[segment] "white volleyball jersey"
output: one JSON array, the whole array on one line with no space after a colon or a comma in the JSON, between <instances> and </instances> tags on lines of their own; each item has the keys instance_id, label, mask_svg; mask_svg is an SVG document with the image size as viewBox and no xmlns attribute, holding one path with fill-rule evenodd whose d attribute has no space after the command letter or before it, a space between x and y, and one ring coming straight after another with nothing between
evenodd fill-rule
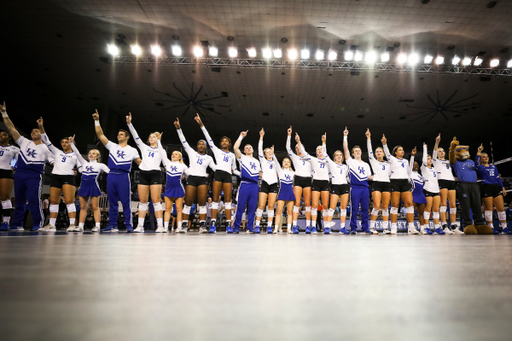
<instances>
[{"instance_id":1,"label":"white volleyball jersey","mask_svg":"<svg viewBox=\"0 0 512 341\"><path fill-rule=\"evenodd\" d=\"M329 170L329 164L327 158L320 159L312 156L306 152L302 143L299 148L301 153L305 156L302 159L310 162L312 166L313 172L313 180L324 180L328 181L330 179Z\"/></svg>"},{"instance_id":2,"label":"white volleyball jersey","mask_svg":"<svg viewBox=\"0 0 512 341\"><path fill-rule=\"evenodd\" d=\"M230 174L233 174L232 170L236 170L237 168L235 160L237 159L234 153L227 151L227 152L221 149L216 147L208 132L204 126L201 128L204 134L208 144L212 150L215 157L216 164L217 170L221 170L226 172Z\"/></svg>"},{"instance_id":3,"label":"white volleyball jersey","mask_svg":"<svg viewBox=\"0 0 512 341\"><path fill-rule=\"evenodd\" d=\"M291 141L291 137L289 135L287 138L286 144L286 148L288 155L292 161L295 169L295 172L296 176L305 177L311 177L312 173L311 163L307 162L309 161L304 160L293 152L290 145Z\"/></svg>"},{"instance_id":4,"label":"white volleyball jersey","mask_svg":"<svg viewBox=\"0 0 512 341\"><path fill-rule=\"evenodd\" d=\"M82 173L82 180L92 180L96 181L101 171L102 172L109 173L110 170L105 164L97 162L96 160L90 161L86 160L80 153L76 147L72 142L71 147L73 151L77 157L77 163L78 171Z\"/></svg>"},{"instance_id":5,"label":"white volleyball jersey","mask_svg":"<svg viewBox=\"0 0 512 341\"><path fill-rule=\"evenodd\" d=\"M20 149L12 145L2 146L0 144L0 169L5 170L11 170L11 162L13 159L17 161Z\"/></svg>"},{"instance_id":6,"label":"white volleyball jersey","mask_svg":"<svg viewBox=\"0 0 512 341\"><path fill-rule=\"evenodd\" d=\"M368 178L372 175L371 170L369 164L363 161L359 161L349 157L346 161L349 168L350 180L351 185L362 186L368 187Z\"/></svg>"},{"instance_id":7,"label":"white volleyball jersey","mask_svg":"<svg viewBox=\"0 0 512 341\"><path fill-rule=\"evenodd\" d=\"M73 151L68 153L64 152L53 145L46 134L41 134L42 140L47 146L54 156L55 160L54 167L51 174L60 175L75 175L74 168L78 166L76 161L78 160L76 155Z\"/></svg>"},{"instance_id":8,"label":"white volleyball jersey","mask_svg":"<svg viewBox=\"0 0 512 341\"><path fill-rule=\"evenodd\" d=\"M258 144L258 152L261 165L262 175L262 180L266 182L266 183L270 185L278 182L277 176L277 172L274 160L269 160L265 158L263 151L263 142L261 139Z\"/></svg>"},{"instance_id":9,"label":"white volleyball jersey","mask_svg":"<svg viewBox=\"0 0 512 341\"><path fill-rule=\"evenodd\" d=\"M334 185L348 184L348 175L349 169L347 165L343 164L339 164L332 160L327 153L326 146L327 145L322 145L324 154L326 157L328 161L330 174L331 176L331 183Z\"/></svg>"},{"instance_id":10,"label":"white volleyball jersey","mask_svg":"<svg viewBox=\"0 0 512 341\"><path fill-rule=\"evenodd\" d=\"M137 146L140 150L142 154L142 161L139 166L139 170L147 171L160 170L161 158L160 151L159 153L158 146L154 148L145 144L140 138L137 132L132 124L128 124L129 129L134 139Z\"/></svg>"},{"instance_id":11,"label":"white volleyball jersey","mask_svg":"<svg viewBox=\"0 0 512 341\"><path fill-rule=\"evenodd\" d=\"M132 161L140 158L138 151L134 148L128 145L124 147L110 141L104 146L109 150L109 157L108 166L111 172L119 173L120 172L129 173L132 165Z\"/></svg>"},{"instance_id":12,"label":"white volleyball jersey","mask_svg":"<svg viewBox=\"0 0 512 341\"><path fill-rule=\"evenodd\" d=\"M423 147L423 153L421 170L424 180L424 189L429 192L434 193L439 193L440 189L439 188L437 173L433 164L430 168L427 166L428 156L428 152L427 147L425 144Z\"/></svg>"},{"instance_id":13,"label":"white volleyball jersey","mask_svg":"<svg viewBox=\"0 0 512 341\"><path fill-rule=\"evenodd\" d=\"M390 162L386 161L379 161L374 155L371 142L370 140L367 140L367 146L369 159L373 172L373 181L380 182L390 182L391 168Z\"/></svg>"},{"instance_id":14,"label":"white volleyball jersey","mask_svg":"<svg viewBox=\"0 0 512 341\"><path fill-rule=\"evenodd\" d=\"M181 142L189 158L189 164L188 175L190 176L207 177L207 173L206 171L208 167L215 171L216 167L212 157L206 154L200 154L193 149L187 142L183 133L181 129L178 129L177 132Z\"/></svg>"},{"instance_id":15,"label":"white volleyball jersey","mask_svg":"<svg viewBox=\"0 0 512 341\"><path fill-rule=\"evenodd\" d=\"M452 171L452 168L450 163L449 160L442 160L438 159L437 152L437 150L434 150L432 156L433 164L438 176L438 179L443 180L455 181Z\"/></svg>"},{"instance_id":16,"label":"white volleyball jersey","mask_svg":"<svg viewBox=\"0 0 512 341\"><path fill-rule=\"evenodd\" d=\"M391 167L391 172L390 179L410 179L409 162L405 159L400 159L392 156L386 143L383 147L386 156L390 163Z\"/></svg>"},{"instance_id":17,"label":"white volleyball jersey","mask_svg":"<svg viewBox=\"0 0 512 341\"><path fill-rule=\"evenodd\" d=\"M278 176L281 184L292 185L294 180L295 173L292 169L288 168L289 169L283 169L280 165L274 154L273 157L275 163Z\"/></svg>"},{"instance_id":18,"label":"white volleyball jersey","mask_svg":"<svg viewBox=\"0 0 512 341\"><path fill-rule=\"evenodd\" d=\"M166 172L169 177L178 177L178 175L181 180L181 176L185 173L187 173L188 168L189 167L184 164L178 161L173 161L168 158L166 152L161 144L160 140L158 140L158 148L160 152L160 154L162 158L162 162L165 168L166 168Z\"/></svg>"},{"instance_id":19,"label":"white volleyball jersey","mask_svg":"<svg viewBox=\"0 0 512 341\"><path fill-rule=\"evenodd\" d=\"M20 136L15 142L20 146L20 150L17 164L16 166L18 170L25 170L34 171L42 174L44 171L44 167L46 162L50 163L54 163L55 159L53 155L45 144L43 143L36 145L33 141L29 140L24 137Z\"/></svg>"}]
</instances>

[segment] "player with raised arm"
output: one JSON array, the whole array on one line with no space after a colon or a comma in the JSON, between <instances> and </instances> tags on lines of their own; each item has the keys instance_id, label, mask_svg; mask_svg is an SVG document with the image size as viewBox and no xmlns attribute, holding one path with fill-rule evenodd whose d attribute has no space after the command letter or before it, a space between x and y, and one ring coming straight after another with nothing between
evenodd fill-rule
<instances>
[{"instance_id":1,"label":"player with raised arm","mask_svg":"<svg viewBox=\"0 0 512 341\"><path fill-rule=\"evenodd\" d=\"M284 158L282 162L282 168L280 165L274 153L273 155L274 162L278 176L279 176L280 184L279 192L277 198L277 207L275 223L274 234L282 231L281 227L282 223L280 220L285 204L287 208L287 234L298 233L298 230L295 226L292 232L292 212L295 199L293 188L293 184L295 173L291 167L291 160L288 158Z\"/></svg>"},{"instance_id":2,"label":"player with raised arm","mask_svg":"<svg viewBox=\"0 0 512 341\"><path fill-rule=\"evenodd\" d=\"M20 149L10 144L10 136L8 132L4 131L0 131L0 204L0 209L2 209L3 220L0 226L0 231L5 231L9 230L12 213L12 209L11 194L14 181L13 170L11 164L12 160L17 160Z\"/></svg>"},{"instance_id":3,"label":"player with raised arm","mask_svg":"<svg viewBox=\"0 0 512 341\"><path fill-rule=\"evenodd\" d=\"M428 228L429 224L429 219L431 215L434 222L434 234L444 235L445 233L440 224L440 194L437 173L433 164L432 156L428 154L428 149L425 143L423 145L423 151L421 171L425 182L424 187L424 192L427 202L424 215L425 223Z\"/></svg>"},{"instance_id":4,"label":"player with raised arm","mask_svg":"<svg viewBox=\"0 0 512 341\"><path fill-rule=\"evenodd\" d=\"M42 141L40 130L37 128L31 130L31 140L21 136L7 114L5 101L0 108L4 123L12 137L20 147L17 165L17 170L14 176L15 202L15 207L13 215L12 224L8 230L23 230L23 221L25 214L25 207L27 202L31 212L33 224L31 229L34 231L39 230L42 226L43 222L42 218L41 194L42 176L46 162L53 163L54 159L53 155L48 148Z\"/></svg>"},{"instance_id":5,"label":"player with raised arm","mask_svg":"<svg viewBox=\"0 0 512 341\"><path fill-rule=\"evenodd\" d=\"M220 195L223 190L224 194L224 204L226 220L226 232L231 233L233 232L231 224L232 215L231 214L231 202L233 187L233 182L232 177L233 171L237 169L235 160L236 158L234 154L228 150L231 146L231 140L225 136L221 137L220 144L221 148L217 148L198 114L196 114L195 120L199 124L212 151L215 157L216 165L216 169L212 186L212 191L211 224L209 233L216 233L216 223L217 215L219 211Z\"/></svg>"},{"instance_id":6,"label":"player with raised arm","mask_svg":"<svg viewBox=\"0 0 512 341\"><path fill-rule=\"evenodd\" d=\"M95 224L91 231L96 232L100 232L101 214L99 207L99 199L101 192L97 180L100 172L104 172L108 174L110 170L106 165L100 162L100 152L96 149L91 149L88 154L89 161L85 160L80 153L75 144L75 136L73 136L68 138L70 145L78 160L79 165L78 169L82 174L80 187L78 191L78 196L81 207L78 226L72 231L77 232L83 232L89 204L89 198L92 207Z\"/></svg>"},{"instance_id":7,"label":"player with raised arm","mask_svg":"<svg viewBox=\"0 0 512 341\"><path fill-rule=\"evenodd\" d=\"M109 222L107 227L100 232L118 232L117 222L118 216L118 202L121 201L125 218L126 232L133 233L131 209L131 194L130 173L133 160L138 166L142 162L136 149L128 145L130 135L128 131L119 128L117 136L118 144L109 141L104 134L100 124L98 110L92 116L95 123L95 131L100 141L109 151L109 156L108 167L110 171L107 177L107 192L109 203Z\"/></svg>"},{"instance_id":8,"label":"player with raised arm","mask_svg":"<svg viewBox=\"0 0 512 341\"><path fill-rule=\"evenodd\" d=\"M416 209L418 213L418 218L420 226L420 234L432 234L431 230L425 225L425 221L424 217L427 200L424 193L424 186L425 182L423 177L419 173L420 167L419 163L414 161L417 151L416 147L411 151L411 155L409 164L410 170L410 174L413 186L412 191L413 200L413 204Z\"/></svg>"},{"instance_id":9,"label":"player with raised arm","mask_svg":"<svg viewBox=\"0 0 512 341\"><path fill-rule=\"evenodd\" d=\"M212 157L206 154L207 145L205 140L199 140L197 144L197 152L188 144L182 131L180 125L179 120L177 117L174 124L181 142L189 158L189 163L188 176L185 191L185 204L183 208L183 218L184 222L182 225L184 229L188 229L188 222L191 209L197 194L197 199L199 208L200 222L200 226L199 233L207 233L209 229L206 229L206 217L207 211L206 204L208 192L208 185L207 168L209 167L215 171L216 167Z\"/></svg>"},{"instance_id":10,"label":"player with raised arm","mask_svg":"<svg viewBox=\"0 0 512 341\"><path fill-rule=\"evenodd\" d=\"M369 189L368 178L372 175L371 170L369 165L361 159L362 152L361 148L357 145L352 148L352 159L348 145L348 136L349 132L346 126L344 132L343 146L346 162L349 168L350 181L351 185L351 220L350 225L351 229L350 234L356 234L357 226L357 215L359 207L361 208L361 229L364 234L373 234L369 228Z\"/></svg>"},{"instance_id":11,"label":"player with raised arm","mask_svg":"<svg viewBox=\"0 0 512 341\"><path fill-rule=\"evenodd\" d=\"M239 232L243 214L247 207L247 216L246 233L255 233L254 225L255 213L258 203L258 199L259 189L258 184L261 168L260 163L257 159L253 157L253 147L249 144L244 145L244 154L241 153L240 148L242 140L247 136L248 130L244 132L241 132L239 137L233 146L234 152L240 164L241 174L241 182L237 194L237 205L235 215L235 219L233 227L233 233L239 233Z\"/></svg>"},{"instance_id":12,"label":"player with raised arm","mask_svg":"<svg viewBox=\"0 0 512 341\"><path fill-rule=\"evenodd\" d=\"M137 233L144 233L144 223L148 207L149 194L151 193L151 200L153 204L155 217L157 221L157 230L163 230L163 215L161 201L162 182L160 165L162 161L157 144L159 133L155 132L150 134L148 138L149 145L145 144L140 138L132 123L132 115L131 111L125 120L137 146L140 150L142 154L142 161L139 166L139 182L137 187L139 198L138 225L133 231Z\"/></svg>"}]
</instances>

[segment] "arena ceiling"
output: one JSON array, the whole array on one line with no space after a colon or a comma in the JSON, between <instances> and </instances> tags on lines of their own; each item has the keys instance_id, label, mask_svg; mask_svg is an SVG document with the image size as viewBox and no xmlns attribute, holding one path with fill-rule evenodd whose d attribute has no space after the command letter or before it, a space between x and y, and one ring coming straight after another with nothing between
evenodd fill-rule
<instances>
[{"instance_id":1,"label":"arena ceiling","mask_svg":"<svg viewBox=\"0 0 512 341\"><path fill-rule=\"evenodd\" d=\"M226 57L228 47L237 47L240 57L247 56L246 49L254 46L259 52L266 47L286 49L337 49L339 57L353 46L362 51L374 50L380 53L391 48L392 60L399 52L441 55L448 60L454 56L482 56L485 65L493 58L499 58L503 67L512 57L512 1L497 1L493 8L488 0L432 0L423 5L422 0L231 1L171 0L38 0L36 1L1 1L2 68L1 99L6 101L14 122L27 132L40 115L44 116L49 134L60 137L76 133L83 148L93 141L92 111L97 108L101 113L108 110L119 118L114 123L121 127L123 116L132 111L134 124L143 137L150 131L165 131L164 143L178 143L172 124L176 116L180 118L186 135L191 141L203 137L193 118L195 110L186 110L175 98L194 96L203 87L194 101L201 101L204 120L213 137L228 135L234 140L241 130L250 130L248 141L255 144L261 126L267 131L266 144L274 144L283 151L287 126L292 125L310 150L319 142L322 133L327 132L330 149L339 148L343 128L347 126L351 129L350 144L365 144L364 133L367 127L373 131L375 145L382 134L386 134L391 145L402 144L408 149L425 142L432 145L437 134L443 132L445 148L454 135L475 148L480 141L488 148L491 138L494 143L496 159L508 157L512 150L509 133L512 113L512 77L408 72L367 71L360 74L326 68L320 69L224 67L214 70L208 65L176 66L157 64L125 65L107 62L107 44L118 44L123 55L129 55L129 45L139 44L148 55L149 45L159 44L169 56L171 45L181 45L184 56L192 56L192 47L205 41L218 48L220 57Z\"/></svg>"}]
</instances>

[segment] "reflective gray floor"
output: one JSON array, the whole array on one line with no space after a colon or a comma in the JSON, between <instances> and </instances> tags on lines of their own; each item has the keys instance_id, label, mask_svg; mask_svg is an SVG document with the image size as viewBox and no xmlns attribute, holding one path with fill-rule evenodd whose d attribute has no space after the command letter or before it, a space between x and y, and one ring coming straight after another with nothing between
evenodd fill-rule
<instances>
[{"instance_id":1,"label":"reflective gray floor","mask_svg":"<svg viewBox=\"0 0 512 341\"><path fill-rule=\"evenodd\" d=\"M510 340L512 336L512 240L507 236L373 236L203 235L60 235L0 237L0 340L331 340Z\"/></svg>"}]
</instances>

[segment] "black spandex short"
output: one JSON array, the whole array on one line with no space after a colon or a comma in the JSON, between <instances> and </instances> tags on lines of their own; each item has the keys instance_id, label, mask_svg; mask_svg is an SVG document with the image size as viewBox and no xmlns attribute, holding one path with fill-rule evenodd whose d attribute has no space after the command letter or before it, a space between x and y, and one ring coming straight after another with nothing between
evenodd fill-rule
<instances>
[{"instance_id":1,"label":"black spandex short","mask_svg":"<svg viewBox=\"0 0 512 341\"><path fill-rule=\"evenodd\" d=\"M62 188L62 185L67 185L76 186L75 176L73 175L62 175L52 174L51 179L50 187L58 188Z\"/></svg>"},{"instance_id":2,"label":"black spandex short","mask_svg":"<svg viewBox=\"0 0 512 341\"><path fill-rule=\"evenodd\" d=\"M372 189L373 191L384 192L391 192L391 183L389 182L385 182L373 181L372 185Z\"/></svg>"},{"instance_id":3,"label":"black spandex short","mask_svg":"<svg viewBox=\"0 0 512 341\"><path fill-rule=\"evenodd\" d=\"M13 179L13 172L12 170L8 170L0 169L0 179Z\"/></svg>"},{"instance_id":4,"label":"black spandex short","mask_svg":"<svg viewBox=\"0 0 512 341\"><path fill-rule=\"evenodd\" d=\"M447 180L443 180L439 179L438 182L440 189L456 190L456 186L455 181Z\"/></svg>"},{"instance_id":5,"label":"black spandex short","mask_svg":"<svg viewBox=\"0 0 512 341\"><path fill-rule=\"evenodd\" d=\"M426 190L423 190L423 195L424 193L425 197L433 197L441 195L439 194L441 193L436 193L430 192Z\"/></svg>"},{"instance_id":6,"label":"black spandex short","mask_svg":"<svg viewBox=\"0 0 512 341\"><path fill-rule=\"evenodd\" d=\"M232 183L232 175L229 173L225 171L221 170L217 170L214 174L214 181L225 183Z\"/></svg>"},{"instance_id":7,"label":"black spandex short","mask_svg":"<svg viewBox=\"0 0 512 341\"><path fill-rule=\"evenodd\" d=\"M189 176L187 179L186 184L187 186L191 186L196 187L204 185L208 185L208 179L207 177L193 176Z\"/></svg>"},{"instance_id":8,"label":"black spandex short","mask_svg":"<svg viewBox=\"0 0 512 341\"><path fill-rule=\"evenodd\" d=\"M330 193L333 194L340 196L346 194L348 194L350 191L350 186L347 184L333 184L335 185L331 185L331 188Z\"/></svg>"},{"instance_id":9,"label":"black spandex short","mask_svg":"<svg viewBox=\"0 0 512 341\"><path fill-rule=\"evenodd\" d=\"M139 173L139 184L148 186L155 185L160 185L162 184L161 175L161 171L157 170L145 171L141 170Z\"/></svg>"},{"instance_id":10,"label":"black spandex short","mask_svg":"<svg viewBox=\"0 0 512 341\"><path fill-rule=\"evenodd\" d=\"M411 188L411 186L408 179L390 179L390 182L391 192L401 192L399 193L406 192L410 192Z\"/></svg>"},{"instance_id":11,"label":"black spandex short","mask_svg":"<svg viewBox=\"0 0 512 341\"><path fill-rule=\"evenodd\" d=\"M259 192L266 193L266 194L273 193L278 193L279 188L278 187L278 183L276 183L269 185L266 181L262 181L261 184Z\"/></svg>"},{"instance_id":12,"label":"black spandex short","mask_svg":"<svg viewBox=\"0 0 512 341\"><path fill-rule=\"evenodd\" d=\"M327 180L313 180L312 185L312 191L316 191L318 192L325 191L329 191L329 181Z\"/></svg>"},{"instance_id":13,"label":"black spandex short","mask_svg":"<svg viewBox=\"0 0 512 341\"><path fill-rule=\"evenodd\" d=\"M496 184L482 184L481 191L481 197L484 198L492 197L495 198L501 195L503 195L502 188L500 185Z\"/></svg>"},{"instance_id":14,"label":"black spandex short","mask_svg":"<svg viewBox=\"0 0 512 341\"><path fill-rule=\"evenodd\" d=\"M304 188L312 187L311 186L311 181L312 183L311 177L307 177L295 176L294 179L294 186L298 186Z\"/></svg>"}]
</instances>

